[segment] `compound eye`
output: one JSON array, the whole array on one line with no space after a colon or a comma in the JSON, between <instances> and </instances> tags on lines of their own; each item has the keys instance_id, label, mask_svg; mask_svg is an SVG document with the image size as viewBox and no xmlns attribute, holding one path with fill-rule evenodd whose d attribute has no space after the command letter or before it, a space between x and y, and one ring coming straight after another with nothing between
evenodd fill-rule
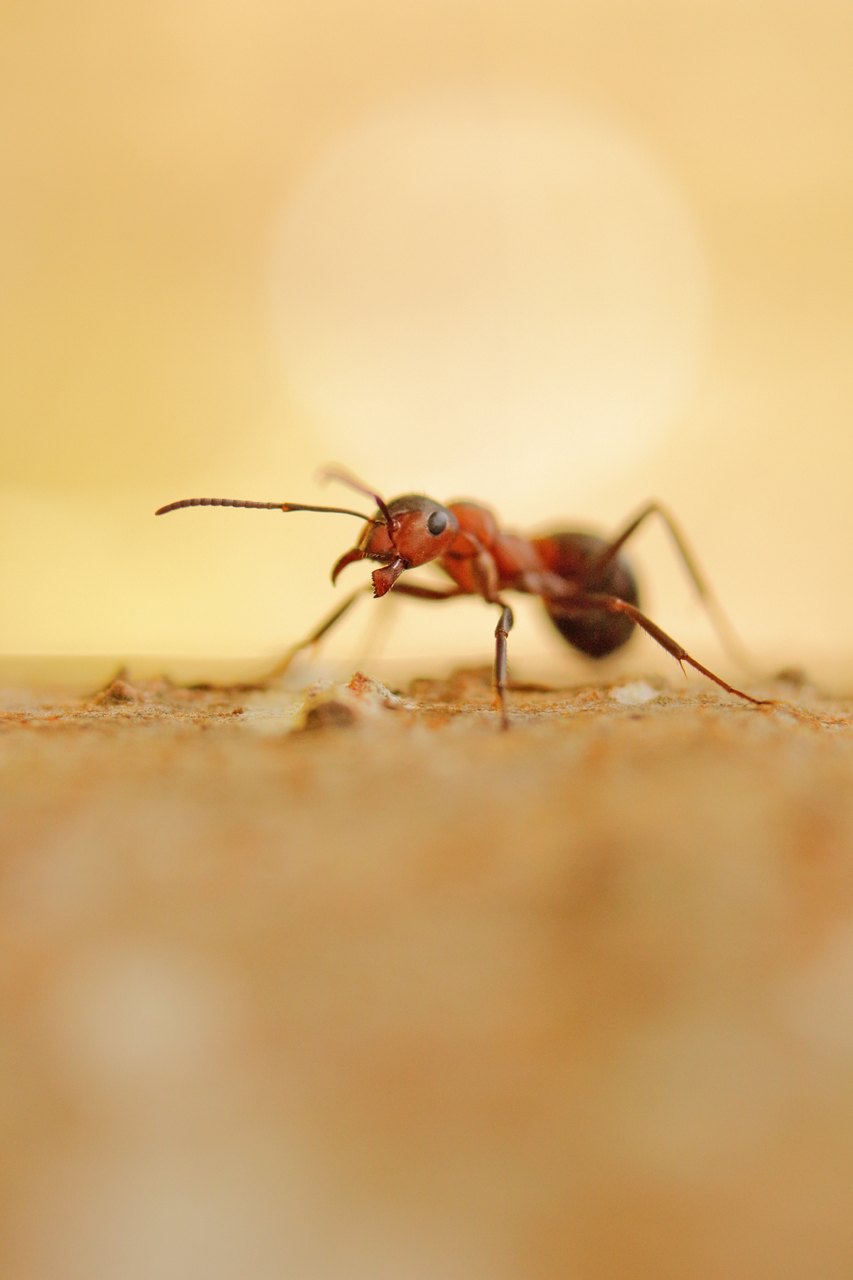
<instances>
[{"instance_id":1,"label":"compound eye","mask_svg":"<svg viewBox=\"0 0 853 1280\"><path fill-rule=\"evenodd\" d=\"M429 532L434 536L438 536L444 532L448 525L448 516L446 512L440 510L436 510L431 513L427 520L427 527Z\"/></svg>"}]
</instances>

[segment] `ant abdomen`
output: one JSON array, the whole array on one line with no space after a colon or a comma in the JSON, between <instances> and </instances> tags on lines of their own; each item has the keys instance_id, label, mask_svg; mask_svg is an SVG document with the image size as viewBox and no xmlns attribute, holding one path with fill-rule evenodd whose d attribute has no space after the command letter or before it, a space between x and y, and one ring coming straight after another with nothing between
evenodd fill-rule
<instances>
[{"instance_id":1,"label":"ant abdomen","mask_svg":"<svg viewBox=\"0 0 853 1280\"><path fill-rule=\"evenodd\" d=\"M561 532L534 540L538 552L549 569L568 581L580 585L585 592L613 595L635 606L639 604L639 592L634 574L625 560L618 555L597 570L594 562L607 551L609 543L597 535L575 532ZM635 622L625 614L608 613L603 610L589 610L573 615L566 608L546 599L542 601L553 624L568 643L590 658L603 658L613 653L626 643L635 629Z\"/></svg>"}]
</instances>

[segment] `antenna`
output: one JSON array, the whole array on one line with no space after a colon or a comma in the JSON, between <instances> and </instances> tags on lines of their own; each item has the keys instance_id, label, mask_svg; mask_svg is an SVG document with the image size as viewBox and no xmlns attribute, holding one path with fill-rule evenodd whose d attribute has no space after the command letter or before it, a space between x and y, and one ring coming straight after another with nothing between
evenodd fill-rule
<instances>
[{"instance_id":1,"label":"antenna","mask_svg":"<svg viewBox=\"0 0 853 1280\"><path fill-rule=\"evenodd\" d=\"M166 505L158 509L154 514L159 516L181 508L205 506L241 507L245 508L281 510L285 512L298 511L308 511L351 515L367 523L376 524L372 518L352 509L291 503L282 503L210 498L192 498L177 501Z\"/></svg>"}]
</instances>

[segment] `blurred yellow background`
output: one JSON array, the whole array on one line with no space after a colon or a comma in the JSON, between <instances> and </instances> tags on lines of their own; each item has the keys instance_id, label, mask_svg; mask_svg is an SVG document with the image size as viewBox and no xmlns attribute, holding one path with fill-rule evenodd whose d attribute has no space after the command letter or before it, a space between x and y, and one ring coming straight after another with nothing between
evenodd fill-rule
<instances>
[{"instance_id":1,"label":"blurred yellow background","mask_svg":"<svg viewBox=\"0 0 853 1280\"><path fill-rule=\"evenodd\" d=\"M343 491L319 488L316 469L331 459L360 472L385 495L426 487L440 501L464 494L493 503L507 526L615 525L650 496L668 502L744 637L767 662L845 663L853 634L853 529L848 492L853 450L853 78L850 74L853 9L841 3L542 2L239 2L69 6L37 1L4 9L0 34L0 321L1 653L269 656L307 631L336 600L327 571L359 531L348 518L205 510L153 520L155 506L188 495L348 503ZM493 618L473 601L441 609L401 604L386 651L397 659L489 655ZM649 613L708 660L719 654L660 533L648 530L637 547ZM563 651L526 609L512 638L515 658L533 662ZM368 604L337 640L337 652L359 656L372 620Z\"/></svg>"}]
</instances>

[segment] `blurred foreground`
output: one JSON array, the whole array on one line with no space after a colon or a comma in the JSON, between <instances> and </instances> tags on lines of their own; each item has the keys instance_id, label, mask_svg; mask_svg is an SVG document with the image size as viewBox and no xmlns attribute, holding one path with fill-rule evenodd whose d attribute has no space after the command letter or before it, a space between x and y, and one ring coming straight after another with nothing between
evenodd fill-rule
<instances>
[{"instance_id":1,"label":"blurred foreground","mask_svg":"<svg viewBox=\"0 0 853 1280\"><path fill-rule=\"evenodd\" d=\"M675 692L656 678L608 687L513 693L514 731L500 735L481 672L416 683L400 708L333 692L325 701L351 710L312 718L345 727L300 732L297 695L120 683L96 699L7 693L0 721L0 802L2 809L3 1048L0 1063L6 1270L16 1280L241 1279L481 1280L846 1277L853 1273L853 1089L853 699L832 702L806 687L778 684L757 691L781 701L759 712L696 682Z\"/></svg>"}]
</instances>

